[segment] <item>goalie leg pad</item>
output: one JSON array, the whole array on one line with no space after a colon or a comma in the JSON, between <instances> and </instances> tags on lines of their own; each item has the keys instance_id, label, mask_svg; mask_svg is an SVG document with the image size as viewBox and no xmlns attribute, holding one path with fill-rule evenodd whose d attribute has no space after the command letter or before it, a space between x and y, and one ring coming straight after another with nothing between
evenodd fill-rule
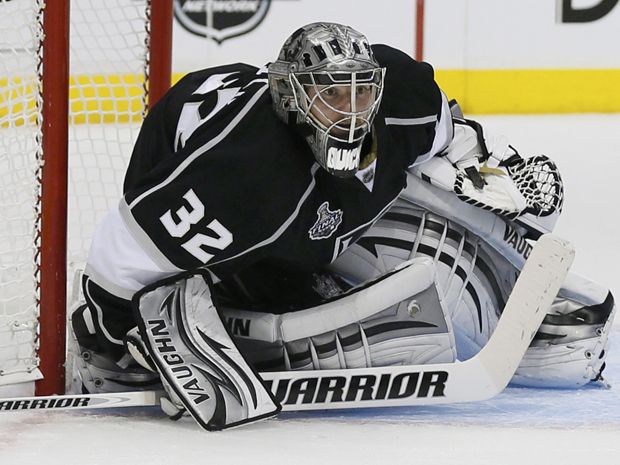
<instances>
[{"instance_id":1,"label":"goalie leg pad","mask_svg":"<svg viewBox=\"0 0 620 465\"><path fill-rule=\"evenodd\" d=\"M178 397L186 409L205 430L219 430L273 416L280 411L271 393L264 387L260 378L249 366L232 341L219 316L211 296L211 282L207 271L198 270L161 281L143 289L133 298L134 310L142 338L151 358L167 388L173 390L173 397Z\"/></svg>"},{"instance_id":2,"label":"goalie leg pad","mask_svg":"<svg viewBox=\"0 0 620 465\"><path fill-rule=\"evenodd\" d=\"M609 333L612 326L616 308L612 294L607 290L572 273L567 278L562 289L544 320L516 373L512 383L532 387L549 387L574 388L582 386L592 381L600 382L606 385L602 375L605 365Z\"/></svg>"},{"instance_id":3,"label":"goalie leg pad","mask_svg":"<svg viewBox=\"0 0 620 465\"><path fill-rule=\"evenodd\" d=\"M332 265L333 270L353 281L364 280L378 275L413 257L427 257L435 263L436 279L454 329L459 360L465 360L476 354L486 343L497 324L499 317L516 279L515 269L510 263L489 247L477 236L453 221L403 201L399 200L365 233L363 237L345 251Z\"/></svg>"},{"instance_id":4,"label":"goalie leg pad","mask_svg":"<svg viewBox=\"0 0 620 465\"><path fill-rule=\"evenodd\" d=\"M278 315L237 309L222 309L222 315L234 335L237 345L258 370L265 371L334 369L453 362L456 356L452 327L435 284L435 267L430 260L423 258L402 264L394 270L354 288L347 292L318 306Z\"/></svg>"},{"instance_id":5,"label":"goalie leg pad","mask_svg":"<svg viewBox=\"0 0 620 465\"><path fill-rule=\"evenodd\" d=\"M133 358L128 354L119 359L102 349L97 342L95 335L96 330L90 310L86 305L82 304L72 313L71 320L73 336L69 339L72 364L79 377L80 385L74 387L84 392L93 393L120 392L142 390L151 390L160 388L159 376L137 364Z\"/></svg>"},{"instance_id":6,"label":"goalie leg pad","mask_svg":"<svg viewBox=\"0 0 620 465\"><path fill-rule=\"evenodd\" d=\"M439 202L444 209L441 215L408 202L399 200L353 245L346 250L333 264L334 269L351 280L371 278L410 258L427 256L434 260L437 270L437 282L444 296L444 301L453 324L459 360L469 359L484 346L498 323L501 310L513 287L520 267L532 248L518 231L497 217L488 217L488 212L480 211L481 215L463 224L476 224L476 229L460 226L465 210L448 214L447 203ZM590 281L571 273L567 277L557 297L517 372L512 383L535 387L579 387L593 380L600 380L605 361L607 341L615 310L613 299L609 291ZM476 232L494 231L496 233L477 236ZM491 246L492 237L500 236Z\"/></svg>"}]
</instances>

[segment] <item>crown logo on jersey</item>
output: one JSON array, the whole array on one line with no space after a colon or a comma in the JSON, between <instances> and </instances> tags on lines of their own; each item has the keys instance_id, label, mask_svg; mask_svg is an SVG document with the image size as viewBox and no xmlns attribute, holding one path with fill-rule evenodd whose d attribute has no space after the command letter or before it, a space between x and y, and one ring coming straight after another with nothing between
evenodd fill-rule
<instances>
[{"instance_id":1,"label":"crown logo on jersey","mask_svg":"<svg viewBox=\"0 0 620 465\"><path fill-rule=\"evenodd\" d=\"M340 209L332 211L329 208L329 203L326 201L318 208L317 213L318 219L309 231L309 237L313 240L318 240L328 238L334 233L342 221L343 212Z\"/></svg>"}]
</instances>

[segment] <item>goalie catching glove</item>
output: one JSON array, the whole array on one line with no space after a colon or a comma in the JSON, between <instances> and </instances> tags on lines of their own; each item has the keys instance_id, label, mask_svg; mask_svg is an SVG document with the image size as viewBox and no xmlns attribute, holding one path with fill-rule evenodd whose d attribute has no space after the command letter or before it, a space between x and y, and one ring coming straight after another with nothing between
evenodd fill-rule
<instances>
[{"instance_id":1,"label":"goalie catching glove","mask_svg":"<svg viewBox=\"0 0 620 465\"><path fill-rule=\"evenodd\" d=\"M164 280L147 287L135 295L133 302L141 339L130 333L127 342L128 348L137 360L151 369L156 368L170 397L170 402L162 402L162 407L169 415L175 407L180 414L185 408L203 428L210 431L223 429L256 421L276 415L281 409L255 372L246 362L233 343L219 316L212 299L210 279L206 271L195 271ZM140 352L145 348L148 353Z\"/></svg>"},{"instance_id":2,"label":"goalie catching glove","mask_svg":"<svg viewBox=\"0 0 620 465\"><path fill-rule=\"evenodd\" d=\"M551 232L561 211L563 200L563 184L556 164L543 154L525 159L502 137L484 136L481 125L472 121L455 119L455 129L453 141L443 154L415 167L413 173L433 185L455 193L460 200L480 208L491 211L509 220L514 220L531 230L535 239L541 234Z\"/></svg>"}]
</instances>

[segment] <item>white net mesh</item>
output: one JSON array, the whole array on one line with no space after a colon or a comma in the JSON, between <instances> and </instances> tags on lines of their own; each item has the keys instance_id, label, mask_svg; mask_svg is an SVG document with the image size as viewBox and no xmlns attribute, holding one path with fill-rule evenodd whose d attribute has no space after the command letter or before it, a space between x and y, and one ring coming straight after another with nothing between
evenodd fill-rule
<instances>
[{"instance_id":1,"label":"white net mesh","mask_svg":"<svg viewBox=\"0 0 620 465\"><path fill-rule=\"evenodd\" d=\"M70 154L69 199L69 230L68 251L70 264L81 266L85 261L90 239L96 224L103 214L120 199L124 174L144 111L145 92L143 87L146 55L146 1L124 0L107 0L103 2L95 0L74 0L71 5L70 132L69 150Z\"/></svg>"},{"instance_id":2,"label":"white net mesh","mask_svg":"<svg viewBox=\"0 0 620 465\"><path fill-rule=\"evenodd\" d=\"M40 63L38 46L42 31L39 2L12 1L0 0L0 277L0 384L26 380L37 376L36 335L37 307L36 250L35 241L38 212L37 199L39 190L40 148L40 134L39 129L40 113L38 68Z\"/></svg>"},{"instance_id":3,"label":"white net mesh","mask_svg":"<svg viewBox=\"0 0 620 465\"><path fill-rule=\"evenodd\" d=\"M95 225L106 211L120 199L124 173L144 110L145 95L144 84L147 34L148 0L72 0L71 5L70 97L68 255L70 266L68 276L71 281L72 268L83 266ZM42 32L40 11L44 0L0 0L0 385L31 380L38 376L36 351L37 339L37 230L40 159L40 105L38 101L40 86L37 70L40 64L38 49Z\"/></svg>"}]
</instances>

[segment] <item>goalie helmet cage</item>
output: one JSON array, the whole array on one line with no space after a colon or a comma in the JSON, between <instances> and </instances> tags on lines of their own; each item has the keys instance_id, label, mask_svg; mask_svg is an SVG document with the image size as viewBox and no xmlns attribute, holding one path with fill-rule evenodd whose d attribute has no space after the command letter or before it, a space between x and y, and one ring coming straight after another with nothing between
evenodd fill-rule
<instances>
[{"instance_id":1,"label":"goalie helmet cage","mask_svg":"<svg viewBox=\"0 0 620 465\"><path fill-rule=\"evenodd\" d=\"M36 395L61 394L65 389L67 289L71 278L70 263L83 264L94 226L105 212L120 198L123 176L142 117L169 87L171 78L172 0L0 0L0 385L36 381Z\"/></svg>"}]
</instances>

